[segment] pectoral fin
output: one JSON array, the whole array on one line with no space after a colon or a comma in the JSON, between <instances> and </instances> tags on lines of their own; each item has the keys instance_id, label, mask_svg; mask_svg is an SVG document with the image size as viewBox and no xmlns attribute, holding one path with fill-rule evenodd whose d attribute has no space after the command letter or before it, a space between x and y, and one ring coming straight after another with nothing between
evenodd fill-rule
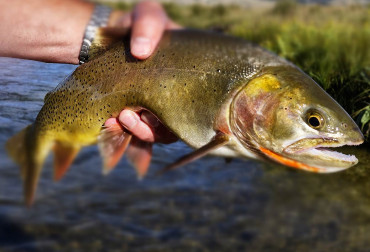
<instances>
[{"instance_id":1,"label":"pectoral fin","mask_svg":"<svg viewBox=\"0 0 370 252\"><path fill-rule=\"evenodd\" d=\"M62 143L56 142L53 148L54 154L54 179L55 181L59 181L64 175L72 163L78 153L80 149L80 147L63 145Z\"/></svg>"},{"instance_id":2,"label":"pectoral fin","mask_svg":"<svg viewBox=\"0 0 370 252\"><path fill-rule=\"evenodd\" d=\"M105 127L101 132L98 138L98 145L101 155L103 159L103 174L108 174L116 165L120 159L123 155L131 140L132 135L124 130L118 122Z\"/></svg>"},{"instance_id":3,"label":"pectoral fin","mask_svg":"<svg viewBox=\"0 0 370 252\"><path fill-rule=\"evenodd\" d=\"M191 162L204 156L214 150L222 146L226 145L229 141L229 137L225 134L220 132L207 144L191 153L184 156L179 159L172 164L166 167L158 173L163 173L167 171L172 170L176 168Z\"/></svg>"},{"instance_id":4,"label":"pectoral fin","mask_svg":"<svg viewBox=\"0 0 370 252\"><path fill-rule=\"evenodd\" d=\"M143 178L146 174L148 170L150 163L152 155L152 146L153 144L149 142L142 141L135 137L134 136L129 147L127 150L127 157L129 161L134 167L137 173L137 175L139 179Z\"/></svg>"}]
</instances>

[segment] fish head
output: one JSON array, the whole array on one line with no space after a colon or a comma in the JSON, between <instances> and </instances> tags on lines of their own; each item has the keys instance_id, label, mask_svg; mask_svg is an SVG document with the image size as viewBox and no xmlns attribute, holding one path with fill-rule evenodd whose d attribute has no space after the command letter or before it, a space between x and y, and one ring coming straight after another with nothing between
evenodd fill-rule
<instances>
[{"instance_id":1,"label":"fish head","mask_svg":"<svg viewBox=\"0 0 370 252\"><path fill-rule=\"evenodd\" d=\"M363 142L364 138L359 128L345 110L308 76L295 67L291 66L268 67L247 83L238 93L231 104L230 123L232 131L240 143L246 148L253 151L257 156L269 158L285 165L300 169L322 173L336 172L350 167L358 163L358 159L353 155L347 155L330 149L346 145L358 145Z\"/></svg>"}]
</instances>

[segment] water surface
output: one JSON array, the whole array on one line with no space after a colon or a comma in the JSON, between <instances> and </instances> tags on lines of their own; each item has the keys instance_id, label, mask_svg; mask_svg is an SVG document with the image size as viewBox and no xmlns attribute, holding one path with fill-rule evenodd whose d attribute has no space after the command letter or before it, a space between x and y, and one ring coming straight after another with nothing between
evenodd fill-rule
<instances>
[{"instance_id":1,"label":"water surface","mask_svg":"<svg viewBox=\"0 0 370 252\"><path fill-rule=\"evenodd\" d=\"M235 159L230 164L217 157L207 157L162 176L154 176L155 172L191 149L181 142L170 145L156 145L149 175L143 181L138 181L134 171L124 158L117 167L109 176L101 176L101 162L96 146L85 148L78 156L65 178L59 183L52 183L52 157L46 161L34 206L29 210L23 205L21 181L18 167L9 160L5 153L4 144L7 138L32 123L43 103L43 96L74 70L75 66L43 63L5 58L0 58L0 251L201 251L370 251L370 152L368 147L345 149L350 153L355 153L360 162L356 167L336 174L319 175L291 169L282 166L262 163L256 161Z\"/></svg>"}]
</instances>

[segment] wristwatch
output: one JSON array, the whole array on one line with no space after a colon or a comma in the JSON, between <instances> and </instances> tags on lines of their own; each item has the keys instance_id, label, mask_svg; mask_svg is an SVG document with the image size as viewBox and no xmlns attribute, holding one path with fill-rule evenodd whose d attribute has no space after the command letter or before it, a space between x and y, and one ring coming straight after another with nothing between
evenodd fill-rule
<instances>
[{"instance_id":1,"label":"wristwatch","mask_svg":"<svg viewBox=\"0 0 370 252\"><path fill-rule=\"evenodd\" d=\"M90 47L93 41L96 34L97 29L101 27L105 27L107 25L112 9L108 7L103 5L97 4L95 7L89 22L85 30L84 36L79 56L79 64L82 64L88 61L88 59L89 55L88 55Z\"/></svg>"}]
</instances>

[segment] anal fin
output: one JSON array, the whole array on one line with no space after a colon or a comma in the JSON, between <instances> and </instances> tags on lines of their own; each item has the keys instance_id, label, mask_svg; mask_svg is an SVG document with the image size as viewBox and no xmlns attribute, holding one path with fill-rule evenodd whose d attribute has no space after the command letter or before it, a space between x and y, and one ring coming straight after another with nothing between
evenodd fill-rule
<instances>
[{"instance_id":1,"label":"anal fin","mask_svg":"<svg viewBox=\"0 0 370 252\"><path fill-rule=\"evenodd\" d=\"M123 155L131 140L132 135L124 130L118 121L107 125L102 129L98 138L98 145L101 155L103 159L103 173L108 174L116 165L120 159Z\"/></svg>"},{"instance_id":2,"label":"anal fin","mask_svg":"<svg viewBox=\"0 0 370 252\"><path fill-rule=\"evenodd\" d=\"M65 145L59 142L56 142L53 148L54 154L54 181L58 181L63 177L75 158L78 153L80 149L80 146L77 146Z\"/></svg>"},{"instance_id":3,"label":"anal fin","mask_svg":"<svg viewBox=\"0 0 370 252\"><path fill-rule=\"evenodd\" d=\"M216 135L210 142L198 149L193 152L186 155L182 157L173 163L169 165L160 171L159 173L163 173L174 169L184 165L202 157L214 150L229 143L229 137L225 134L220 132L216 134Z\"/></svg>"}]
</instances>

